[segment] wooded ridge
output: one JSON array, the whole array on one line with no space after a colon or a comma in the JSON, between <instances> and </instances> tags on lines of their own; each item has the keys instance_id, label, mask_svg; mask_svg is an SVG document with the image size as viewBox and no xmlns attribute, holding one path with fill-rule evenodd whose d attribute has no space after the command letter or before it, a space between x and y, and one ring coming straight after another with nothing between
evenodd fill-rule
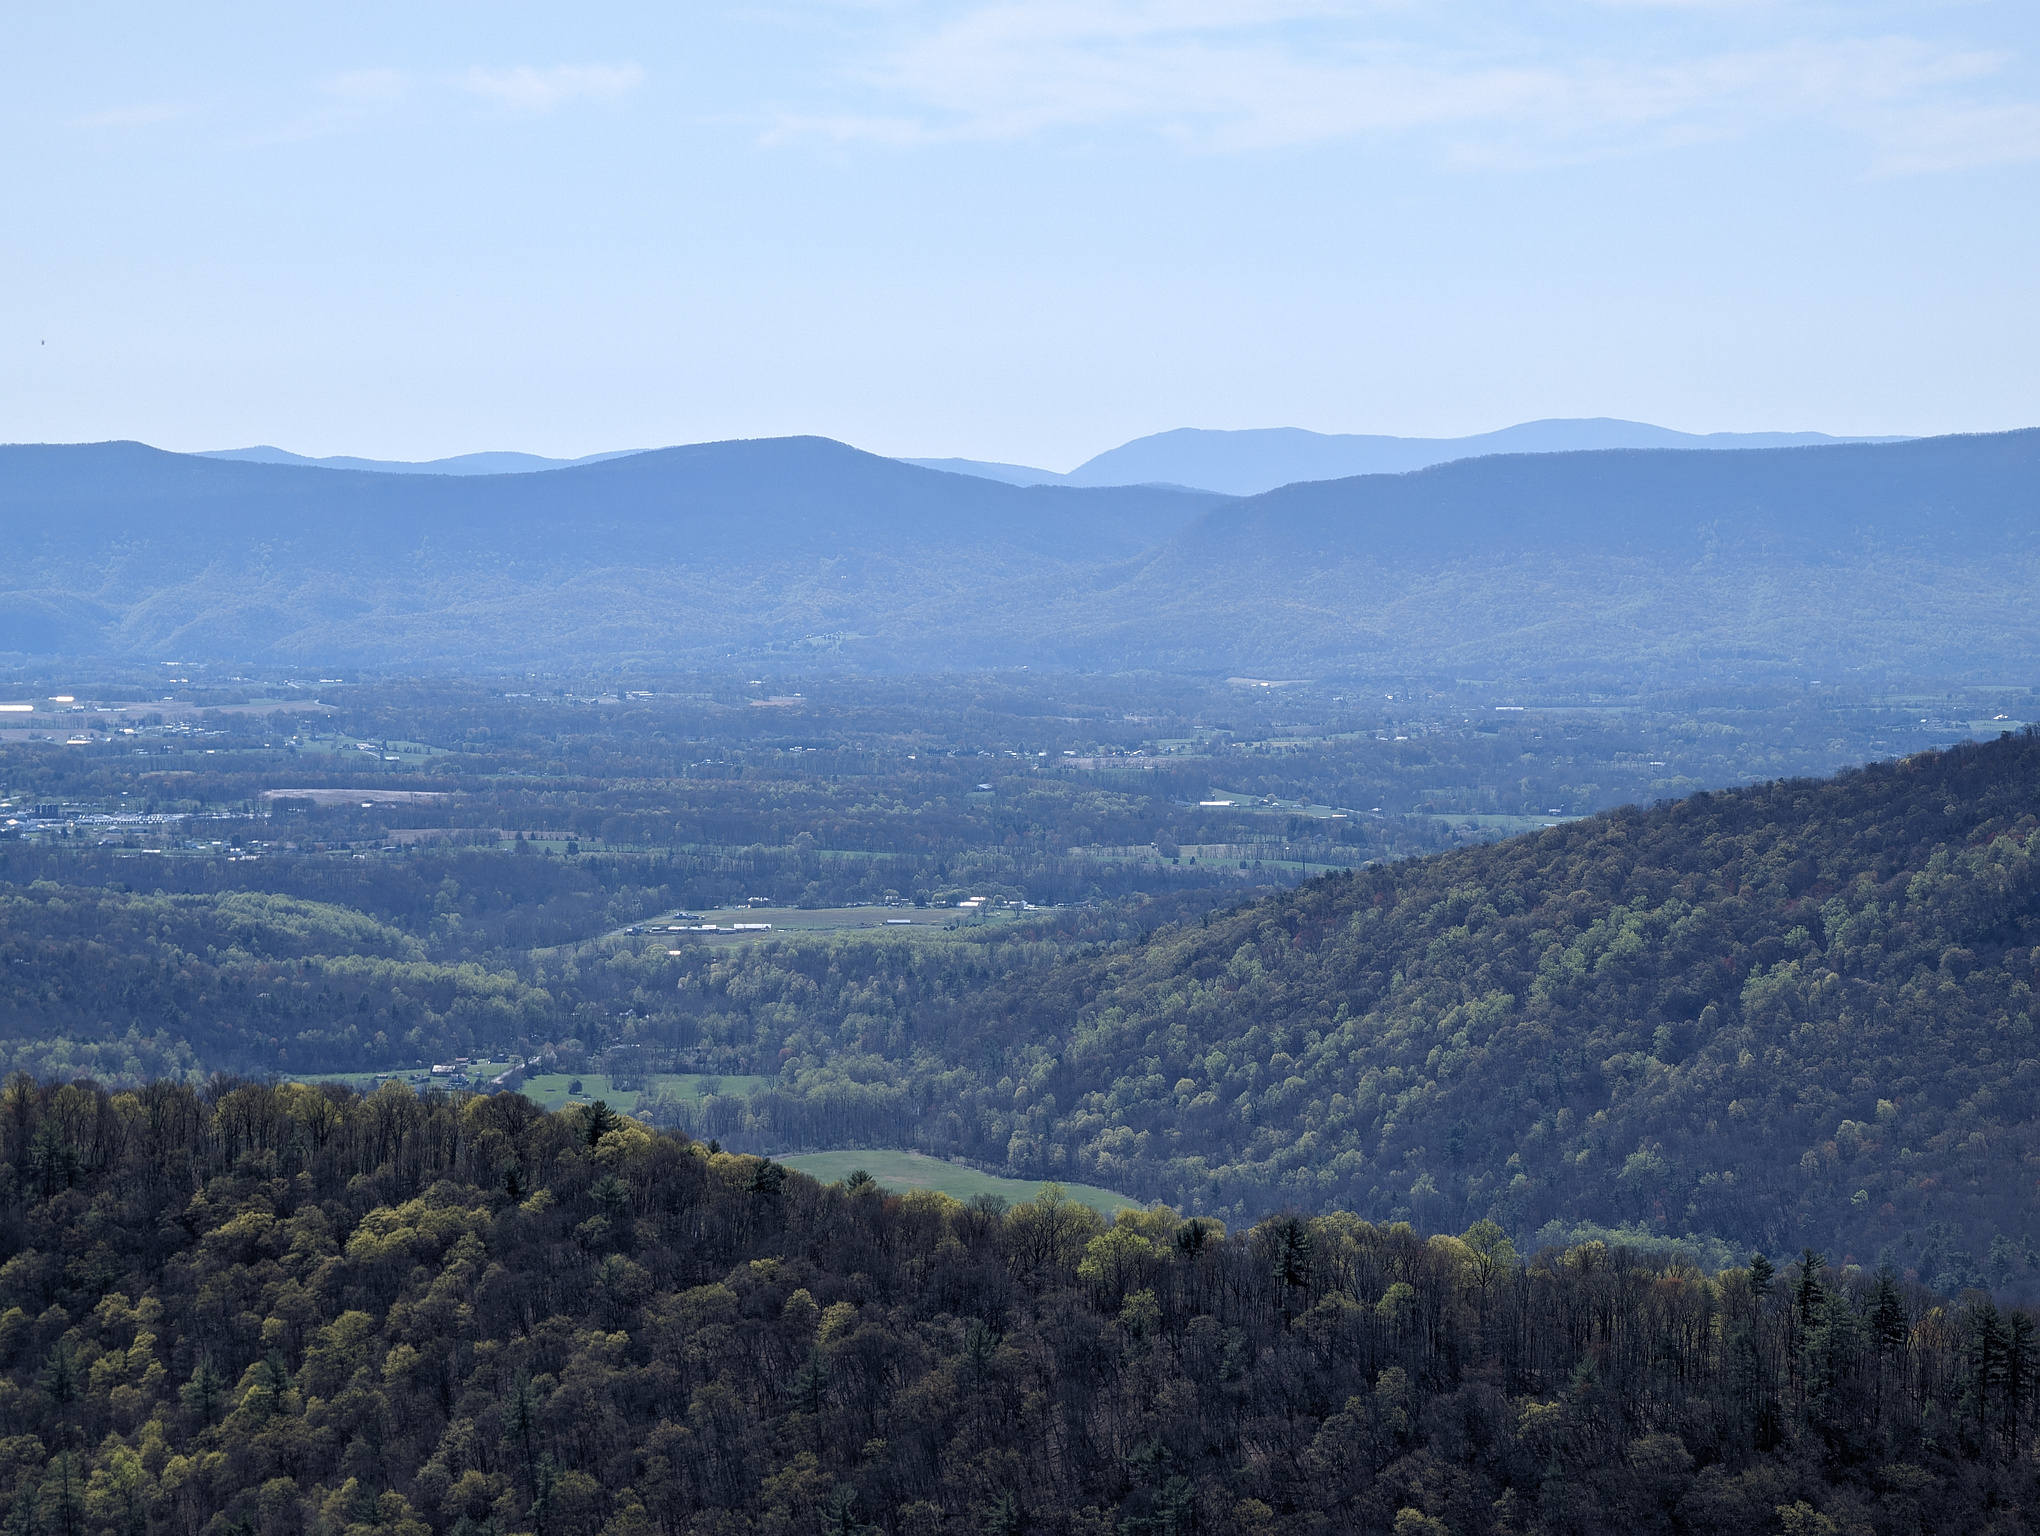
<instances>
[{"instance_id":1,"label":"wooded ridge","mask_svg":"<svg viewBox=\"0 0 2040 1536\"><path fill-rule=\"evenodd\" d=\"M772 1163L618 1120L600 1104L548 1116L523 1099L243 1084L43 1087L15 1077L0 1098L0 1526L13 1536L664 1536L863 1533L1526 1532L1834 1533L2028 1530L2035 1504L2035 1323L1976 1294L1957 1302L1809 1251L1781 1271L1762 1260L1714 1274L1592 1242L1522 1260L1492 1222L1433 1237L1344 1215L1274 1218L1237 1233L1160 1208L1103 1220L1051 1191L1018 1206L886 1193L864 1178L826 1187Z\"/></svg>"},{"instance_id":2,"label":"wooded ridge","mask_svg":"<svg viewBox=\"0 0 2040 1536\"><path fill-rule=\"evenodd\" d=\"M2040 735L2033 732L1854 770L1823 781L1784 781L1603 815L1502 842L1313 880L1296 890L1044 970L1003 977L959 1005L894 1012L884 996L857 1006L858 1030L799 1025L782 1086L800 1085L801 1107L774 1096L751 1107L752 1134L788 1139L816 1101L899 1103L921 1144L1040 1177L1068 1176L1239 1222L1288 1205L1445 1227L1491 1216L1516 1234L1585 1222L1715 1236L1776 1252L1810 1243L1865 1264L1881 1256L1946 1289L2036 1281L2039 1056L2033 993L2040 972ZM765 1006L809 983L785 960L701 981L705 1013L726 988ZM904 1087L878 1064L879 1052L908 1066Z\"/></svg>"}]
</instances>

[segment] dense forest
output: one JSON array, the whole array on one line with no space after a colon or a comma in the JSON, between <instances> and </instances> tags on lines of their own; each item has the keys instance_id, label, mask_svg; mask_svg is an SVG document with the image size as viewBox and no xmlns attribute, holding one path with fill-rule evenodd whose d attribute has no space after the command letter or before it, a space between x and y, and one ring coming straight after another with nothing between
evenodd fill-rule
<instances>
[{"instance_id":1,"label":"dense forest","mask_svg":"<svg viewBox=\"0 0 2040 1536\"><path fill-rule=\"evenodd\" d=\"M600 1104L548 1116L523 1099L245 1083L39 1086L17 1075L0 1092L0 1524L10 1536L691 1536L995 1533L1393 1532L1400 1536L1619 1531L1820 1536L2032 1529L2038 1512L2035 1319L1975 1292L1957 1301L1809 1249L1782 1268L1762 1257L1716 1272L1595 1242L1521 1257L1492 1221L1451 1237L1339 1215L1278 1215L1241 1231L1158 1207L1104 1221L1050 1189L1023 1205L887 1192L859 1175L827 1188L771 1162L618 1119Z\"/></svg>"}]
</instances>

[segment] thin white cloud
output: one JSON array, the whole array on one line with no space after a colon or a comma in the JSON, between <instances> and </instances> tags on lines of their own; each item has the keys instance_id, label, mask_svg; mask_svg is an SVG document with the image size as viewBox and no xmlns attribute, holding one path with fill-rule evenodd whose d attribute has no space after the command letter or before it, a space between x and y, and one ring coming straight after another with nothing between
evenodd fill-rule
<instances>
[{"instance_id":1,"label":"thin white cloud","mask_svg":"<svg viewBox=\"0 0 2040 1536\"><path fill-rule=\"evenodd\" d=\"M1877 169L1887 174L1906 175L2040 160L2040 105L2022 103L1995 107L1954 105L1919 108L1892 120L1873 125L1869 131L1878 141Z\"/></svg>"},{"instance_id":2,"label":"thin white cloud","mask_svg":"<svg viewBox=\"0 0 2040 1536\"><path fill-rule=\"evenodd\" d=\"M1896 173L2040 158L2035 126L2040 104L2015 98L2016 60L2007 54L1901 36L1749 38L1709 49L1646 35L1624 40L1616 28L1574 28L1572 38L1532 36L1472 7L1330 0L1027 0L947 6L932 21L923 7L899 7L888 44L865 58L851 82L859 103L781 115L770 134L870 141L1011 140L1058 132L1124 129L1223 151L1424 134L1450 159L1492 164L1589 157L1740 136L1786 123L1814 123L1859 138L1877 170ZM1602 0L1600 12L1776 10L1756 0Z\"/></svg>"},{"instance_id":3,"label":"thin white cloud","mask_svg":"<svg viewBox=\"0 0 2040 1536\"><path fill-rule=\"evenodd\" d=\"M77 119L79 126L91 129L114 131L126 129L151 127L183 118L191 114L192 108L182 103L151 103L109 109L86 115Z\"/></svg>"},{"instance_id":4,"label":"thin white cloud","mask_svg":"<svg viewBox=\"0 0 2040 1536\"><path fill-rule=\"evenodd\" d=\"M320 84L322 91L329 96L346 103L370 106L392 103L407 95L411 86L411 78L399 70L381 68L343 72L326 77Z\"/></svg>"},{"instance_id":5,"label":"thin white cloud","mask_svg":"<svg viewBox=\"0 0 2040 1536\"><path fill-rule=\"evenodd\" d=\"M644 71L633 62L620 65L559 65L542 68L522 65L502 70L474 66L459 79L460 88L508 109L521 112L545 112L578 100L615 101L631 93L644 81Z\"/></svg>"},{"instance_id":6,"label":"thin white cloud","mask_svg":"<svg viewBox=\"0 0 2040 1536\"><path fill-rule=\"evenodd\" d=\"M317 80L315 93L298 98L296 113L266 129L245 135L243 143L295 142L375 129L403 117L415 118L459 101L480 98L511 114L542 114L580 100L615 101L635 90L645 75L635 63L613 65L520 66L498 69L477 66L461 71L420 71L381 67L338 72Z\"/></svg>"}]
</instances>

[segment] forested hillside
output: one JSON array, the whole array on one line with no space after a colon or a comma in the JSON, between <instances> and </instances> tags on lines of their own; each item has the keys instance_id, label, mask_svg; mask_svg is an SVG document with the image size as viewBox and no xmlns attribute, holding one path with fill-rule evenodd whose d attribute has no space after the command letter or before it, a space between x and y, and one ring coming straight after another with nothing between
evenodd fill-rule
<instances>
[{"instance_id":1,"label":"forested hillside","mask_svg":"<svg viewBox=\"0 0 2040 1536\"><path fill-rule=\"evenodd\" d=\"M1415 472L1292 485L1208 512L1166 544L1070 634L1066 655L1116 653L1148 665L1351 666L1463 676L1583 680L1621 688L1644 676L1709 680L1779 676L2028 675L2040 658L2024 614L2040 574L2040 430L1884 444L1725 452L1647 451L1491 455Z\"/></svg>"},{"instance_id":2,"label":"forested hillside","mask_svg":"<svg viewBox=\"0 0 2040 1536\"><path fill-rule=\"evenodd\" d=\"M1712 1274L1591 1243L1522 1260L1490 1222L1455 1238L1336 1216L1276 1218L1239 1233L1159 1208L1103 1222L1051 1192L1018 1207L889 1194L863 1179L825 1187L772 1163L615 1120L600 1104L548 1117L523 1100L216 1083L204 1094L166 1083L121 1093L13 1079L0 1094L0 1527L14 1536L998 1536L1393 1531L1398 1536L1608 1531L1718 1536L2031 1530L2035 1507L2035 1321L1974 1294L1958 1303L1814 1254Z\"/></svg>"},{"instance_id":3,"label":"forested hillside","mask_svg":"<svg viewBox=\"0 0 2040 1536\"><path fill-rule=\"evenodd\" d=\"M1882 1253L1944 1288L2032 1280L2039 1148L2034 988L2040 981L2040 737L2032 733L1851 771L1825 781L1786 781L1605 815L1504 842L1312 881L1299 890L991 988L967 1006L903 1017L908 1086L892 1089L873 1050L893 1018L883 986L840 1032L806 1031L787 1070L812 1098L898 1103L926 1147L962 1151L1037 1177L1064 1175L1238 1219L1288 1205L1448 1227L1491 1215L1519 1234L1580 1220L1715 1235L1776 1250L1810 1242L1867 1263ZM765 1000L800 983L784 970L706 980Z\"/></svg>"}]
</instances>

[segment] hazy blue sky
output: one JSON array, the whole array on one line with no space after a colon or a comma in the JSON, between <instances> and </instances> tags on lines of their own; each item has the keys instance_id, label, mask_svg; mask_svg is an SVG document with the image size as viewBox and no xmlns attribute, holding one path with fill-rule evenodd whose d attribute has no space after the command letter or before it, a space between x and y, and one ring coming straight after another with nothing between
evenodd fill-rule
<instances>
[{"instance_id":1,"label":"hazy blue sky","mask_svg":"<svg viewBox=\"0 0 2040 1536\"><path fill-rule=\"evenodd\" d=\"M883 452L1008 458L1061 469L1135 434L1182 425L1456 434L1540 416L1610 414L1684 428L1923 432L2040 424L2040 9L2029 1L1585 0L1215 0L992 3L275 5L10 5L0 19L0 441L134 437L181 449L270 442L302 452L421 457L495 447L564 454L719 437L819 431Z\"/></svg>"}]
</instances>

